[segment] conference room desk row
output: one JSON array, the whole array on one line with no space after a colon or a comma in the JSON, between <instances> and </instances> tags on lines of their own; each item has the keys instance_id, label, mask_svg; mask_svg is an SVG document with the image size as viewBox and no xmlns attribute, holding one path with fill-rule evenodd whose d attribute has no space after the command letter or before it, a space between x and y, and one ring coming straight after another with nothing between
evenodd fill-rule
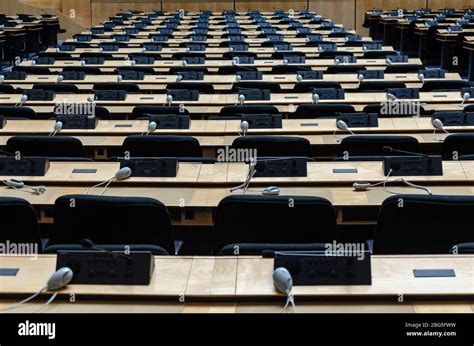
<instances>
[{"instance_id":1,"label":"conference room desk row","mask_svg":"<svg viewBox=\"0 0 474 346\"><path fill-rule=\"evenodd\" d=\"M43 311L48 313L69 312L168 312L172 313L189 312L207 313L212 312L230 313L257 312L278 312L283 308L286 297L276 291L272 282L273 260L256 257L155 257L155 269L150 286L99 285L69 285L59 292L58 299ZM462 255L428 255L424 256L372 256L372 286L295 286L293 290L298 312L372 312L383 311L412 313L433 312L473 312L472 300L473 296L472 284L474 256ZM55 270L56 255L41 255L36 257L6 256L0 259L5 266L19 269L17 276L0 276L0 309L6 307L21 296L32 294L41 288ZM443 278L414 278L413 269L433 269L448 268L454 269L457 277ZM29 303L22 308L13 311L26 313L39 307L39 303ZM68 302L71 294L76 296L74 303ZM398 301L403 294L403 302Z\"/></svg>"},{"instance_id":2,"label":"conference room desk row","mask_svg":"<svg viewBox=\"0 0 474 346\"><path fill-rule=\"evenodd\" d=\"M113 184L105 192L104 196L141 197L153 198L160 201L166 205L173 225L186 227L201 226L214 226L216 209L222 199L231 195L242 195L243 191L230 192L230 188L226 187L155 186L117 186ZM350 186L291 186L279 185L282 196L317 196L329 200L333 205L336 211L338 225L373 225L377 222L379 211L383 201L394 194L414 194L425 195L426 192L395 183L388 183L385 191L382 186L371 188L367 191L356 191ZM87 187L66 185L62 183L56 183L48 186L42 195L35 195L12 189L5 186L0 186L0 197L15 197L27 200L35 209L38 222L44 224L51 224L53 220L53 209L55 201L60 197L66 195L85 194ZM474 192L474 187L471 183L467 184L435 186L425 182L424 186L429 187L434 195L452 195L471 196ZM261 195L262 186L257 187L251 183L245 195ZM89 194L99 194L103 191L99 188L90 191Z\"/></svg>"},{"instance_id":3,"label":"conference room desk row","mask_svg":"<svg viewBox=\"0 0 474 346\"><path fill-rule=\"evenodd\" d=\"M60 104L71 104L90 103L89 99L94 96L91 94L58 94L54 94L54 100L43 100L39 101L33 100L21 103L22 94L2 94L0 97L0 105L17 105L21 104L25 106L36 105L47 105L54 106ZM422 104L458 104L451 108L461 110L460 104L463 100L459 91L450 91L442 92L436 91L434 92L419 92L419 99L406 99L393 101L393 105L402 102L406 104L416 102ZM374 104L387 104L387 97L385 92L348 92L343 99L320 100L319 104L348 104L353 105L357 104L361 105ZM240 103L239 98L239 94L235 93L229 94L200 94L198 101L173 101L171 105L200 106L207 105L215 107L216 106L235 105ZM288 105L313 104L312 93L275 93L271 94L269 100L265 100L245 101L245 104ZM129 93L124 101L115 101L104 100L94 101L98 105L124 105L167 105L166 97L166 93L160 94L141 94ZM467 105L473 102L469 100L463 103Z\"/></svg>"},{"instance_id":4,"label":"conference room desk row","mask_svg":"<svg viewBox=\"0 0 474 346\"><path fill-rule=\"evenodd\" d=\"M136 84L142 91L153 90L166 90L167 84L177 82L177 75L144 75L143 79L138 80L122 80L123 82ZM184 86L188 85L192 87L193 82L211 83L216 91L230 91L233 85L237 80L236 74L225 75L204 75L203 80L193 81L180 81ZM103 75L86 75L83 80L64 80L59 82L61 84L74 84L82 91L90 91L96 83L118 83L118 74ZM351 74L324 74L322 79L305 79L304 82L319 82L323 81L340 83L344 89L357 89L359 86L358 74L355 72ZM18 80L6 81L5 83L21 89L31 89L35 84L50 83L58 83L59 73L51 75L28 75L25 80ZM393 82L402 82L409 88L421 88L423 84L419 79L418 73L411 73L403 74L384 74L384 78L380 79L364 79L364 82L378 82L382 81ZM261 81L279 83L281 88L289 91L293 89L298 82L296 74L263 74ZM446 73L444 78L426 78L425 81L434 80L448 80L453 81L462 80L458 73Z\"/></svg>"},{"instance_id":5,"label":"conference room desk row","mask_svg":"<svg viewBox=\"0 0 474 346\"><path fill-rule=\"evenodd\" d=\"M226 53L230 52L229 48L212 47L208 47L203 50L190 52L187 47L167 48L163 48L159 51L144 51L144 48L137 47L135 48L120 48L116 51L104 52L102 48L94 47L89 48L77 48L72 52L64 52L72 57L79 59L80 55L86 53L95 53L99 55L99 53L111 54L115 58L125 58L129 55L134 54L149 54L149 56L156 55L156 58L165 57L171 58L171 55L177 53L189 53L204 54L208 58L216 58L221 57ZM315 47L296 46L291 50L278 50L278 54L293 55L304 53L307 58L316 58L320 57L321 52ZM340 39L332 38L326 41L339 44L336 51L341 55L347 53L352 54L357 57L362 57L366 51L363 47L344 46ZM239 52L242 54L253 53L258 54L258 57L269 57L277 51L272 47L250 47L244 52ZM392 52L393 48L389 46L382 46L381 52L387 51ZM47 53L56 54L57 50L54 48L48 48ZM240 53L236 51L234 53L238 55ZM188 43L195 44L193 41Z\"/></svg>"}]
</instances>

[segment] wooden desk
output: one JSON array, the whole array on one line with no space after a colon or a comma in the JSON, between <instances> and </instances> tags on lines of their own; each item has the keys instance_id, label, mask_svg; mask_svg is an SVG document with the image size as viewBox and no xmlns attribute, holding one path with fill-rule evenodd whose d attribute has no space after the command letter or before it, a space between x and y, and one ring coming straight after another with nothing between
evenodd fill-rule
<instances>
[{"instance_id":1,"label":"wooden desk","mask_svg":"<svg viewBox=\"0 0 474 346\"><path fill-rule=\"evenodd\" d=\"M59 300L67 298L73 293L76 297L76 304L54 303L44 312L66 312L82 310L90 304L87 299L96 298L95 312L101 311L114 302L127 300L129 305L135 299L158 302L164 299L179 302L185 298L186 303L199 302L216 304L215 311L245 312L235 307L253 306L277 299L282 305L285 298L274 289L272 278L273 260L254 257L155 257L155 271L150 285L146 286L70 285L59 292ZM305 301L301 311L317 311L320 299L333 304L343 299L346 303L366 303L368 309L375 308L380 304L388 304L378 311L399 309L403 311L403 305L397 302L400 295L413 304L424 302L428 304L441 303L450 299L460 302L444 305L444 309L452 312L459 311L460 305L465 313L474 299L472 284L474 256L461 255L427 256L372 256L372 286L295 286L293 290L297 306ZM8 256L0 258L0 263L5 267L21 269L15 277L0 277L0 294L3 303L2 308L15 297L32 294L42 287L55 270L55 255L42 255L37 258ZM457 275L453 278L413 278L413 269L437 269L439 268L453 268ZM185 305L173 311L186 312L194 309ZM27 306L20 311L25 312L35 304ZM429 311L430 307L424 309L411 311ZM245 299L247 304L238 303ZM238 304L228 306L229 302ZM322 310L331 310L328 306Z\"/></svg>"}]
</instances>

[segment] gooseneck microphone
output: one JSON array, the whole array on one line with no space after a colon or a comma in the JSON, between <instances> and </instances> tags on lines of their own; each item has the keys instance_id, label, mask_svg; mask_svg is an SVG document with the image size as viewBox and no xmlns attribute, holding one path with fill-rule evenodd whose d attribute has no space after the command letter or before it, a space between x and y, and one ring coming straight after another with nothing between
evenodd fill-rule
<instances>
[{"instance_id":1,"label":"gooseneck microphone","mask_svg":"<svg viewBox=\"0 0 474 346\"><path fill-rule=\"evenodd\" d=\"M57 121L55 124L53 131L49 134L49 136L54 137L63 127L63 123L61 121Z\"/></svg>"},{"instance_id":2,"label":"gooseneck microphone","mask_svg":"<svg viewBox=\"0 0 474 346\"><path fill-rule=\"evenodd\" d=\"M247 130L248 132L249 126L250 126L248 122L244 120L240 124L240 128L239 135L242 136L246 136Z\"/></svg>"},{"instance_id":3,"label":"gooseneck microphone","mask_svg":"<svg viewBox=\"0 0 474 346\"><path fill-rule=\"evenodd\" d=\"M465 92L462 96L463 102L462 100L461 104L458 106L463 107L464 103L468 101L469 101L470 97L471 99L471 94L469 92Z\"/></svg>"},{"instance_id":4,"label":"gooseneck microphone","mask_svg":"<svg viewBox=\"0 0 474 346\"><path fill-rule=\"evenodd\" d=\"M389 152L405 154L416 156L421 156L425 157L430 160L431 160L431 156L428 155L423 153L419 153L402 150L396 149L392 147L388 146L383 146L383 151L388 153Z\"/></svg>"},{"instance_id":5,"label":"gooseneck microphone","mask_svg":"<svg viewBox=\"0 0 474 346\"><path fill-rule=\"evenodd\" d=\"M253 178L257 171L256 169L257 161L256 159L251 159L250 164L249 162L249 167L245 181L241 184L237 186L230 189L230 192L234 192L241 189L245 192L246 192L248 188L252 178Z\"/></svg>"},{"instance_id":6,"label":"gooseneck microphone","mask_svg":"<svg viewBox=\"0 0 474 346\"><path fill-rule=\"evenodd\" d=\"M292 305L293 312L296 312L296 308L294 300L294 295L292 294L293 282L292 277L290 273L287 269L283 267L278 267L280 268L275 269L272 276L275 289L279 292L285 294L287 298L286 304L280 312L286 311L289 305Z\"/></svg>"},{"instance_id":7,"label":"gooseneck microphone","mask_svg":"<svg viewBox=\"0 0 474 346\"><path fill-rule=\"evenodd\" d=\"M440 119L437 118L433 119L432 120L432 124L434 128L433 135L433 139L438 141L442 143L443 139L437 138L435 137L436 133L436 130L441 130L448 134L451 134L446 130L445 130L443 122Z\"/></svg>"},{"instance_id":8,"label":"gooseneck microphone","mask_svg":"<svg viewBox=\"0 0 474 346\"><path fill-rule=\"evenodd\" d=\"M132 262L133 258L124 254L120 252L121 253L114 252L97 246L92 240L85 238L80 241L80 246L85 249L91 250L95 250L109 255L115 258L120 257L121 257L128 261L128 262Z\"/></svg>"},{"instance_id":9,"label":"gooseneck microphone","mask_svg":"<svg viewBox=\"0 0 474 346\"><path fill-rule=\"evenodd\" d=\"M113 177L107 180L95 185L90 188L86 189L85 193L86 195L90 192L89 191L105 184L105 186L101 194L99 195L103 196L108 187L113 181L122 180L128 179L131 175L132 174L132 170L128 167L123 167L117 171Z\"/></svg>"},{"instance_id":10,"label":"gooseneck microphone","mask_svg":"<svg viewBox=\"0 0 474 346\"><path fill-rule=\"evenodd\" d=\"M338 120L336 123L336 129L333 134L333 135L336 139L337 142L341 142L342 140L342 138L336 136L337 131L339 130L343 131L347 131L351 133L353 135L357 135L352 131L350 130L346 122L342 120Z\"/></svg>"},{"instance_id":11,"label":"gooseneck microphone","mask_svg":"<svg viewBox=\"0 0 474 346\"><path fill-rule=\"evenodd\" d=\"M152 132L156 130L157 126L157 123L153 121L152 121L148 123L148 126L146 131L142 132L142 135L148 135Z\"/></svg>"}]
</instances>

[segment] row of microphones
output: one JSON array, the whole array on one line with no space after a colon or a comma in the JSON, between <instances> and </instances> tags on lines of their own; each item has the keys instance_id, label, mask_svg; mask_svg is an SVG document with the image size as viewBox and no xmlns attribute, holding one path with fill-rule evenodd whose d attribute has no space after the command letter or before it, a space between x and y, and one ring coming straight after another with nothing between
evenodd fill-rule
<instances>
[{"instance_id":1,"label":"row of microphones","mask_svg":"<svg viewBox=\"0 0 474 346\"><path fill-rule=\"evenodd\" d=\"M117 171L113 177L107 180L93 186L91 188L87 188L85 192L86 195L93 189L101 186L105 184L105 186L100 195L104 195L104 194L111 183L115 181L119 181L128 179L132 174L132 170L128 167L123 167Z\"/></svg>"}]
</instances>

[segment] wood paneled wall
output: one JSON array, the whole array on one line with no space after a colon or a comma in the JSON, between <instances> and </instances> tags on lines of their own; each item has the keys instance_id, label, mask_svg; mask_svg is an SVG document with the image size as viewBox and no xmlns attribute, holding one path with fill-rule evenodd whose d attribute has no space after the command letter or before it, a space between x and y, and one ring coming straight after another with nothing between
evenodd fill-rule
<instances>
[{"instance_id":1,"label":"wood paneled wall","mask_svg":"<svg viewBox=\"0 0 474 346\"><path fill-rule=\"evenodd\" d=\"M185 9L193 11L206 10L221 11L227 9L235 9L239 11L245 11L251 9L258 9L264 11L271 11L276 9L295 10L306 8L321 14L350 29L355 29L362 34L366 34L366 30L362 27L365 11L374 8L391 9L398 8L417 9L428 6L434 9L449 7L459 8L474 7L474 0L347 0L224 0L205 1L199 0L102 0L20 0L35 6L55 8L64 14L83 27L88 28L103 21L122 10L134 9L145 10L160 10L171 11L181 9ZM7 2L11 0L0 0L0 3Z\"/></svg>"}]
</instances>

